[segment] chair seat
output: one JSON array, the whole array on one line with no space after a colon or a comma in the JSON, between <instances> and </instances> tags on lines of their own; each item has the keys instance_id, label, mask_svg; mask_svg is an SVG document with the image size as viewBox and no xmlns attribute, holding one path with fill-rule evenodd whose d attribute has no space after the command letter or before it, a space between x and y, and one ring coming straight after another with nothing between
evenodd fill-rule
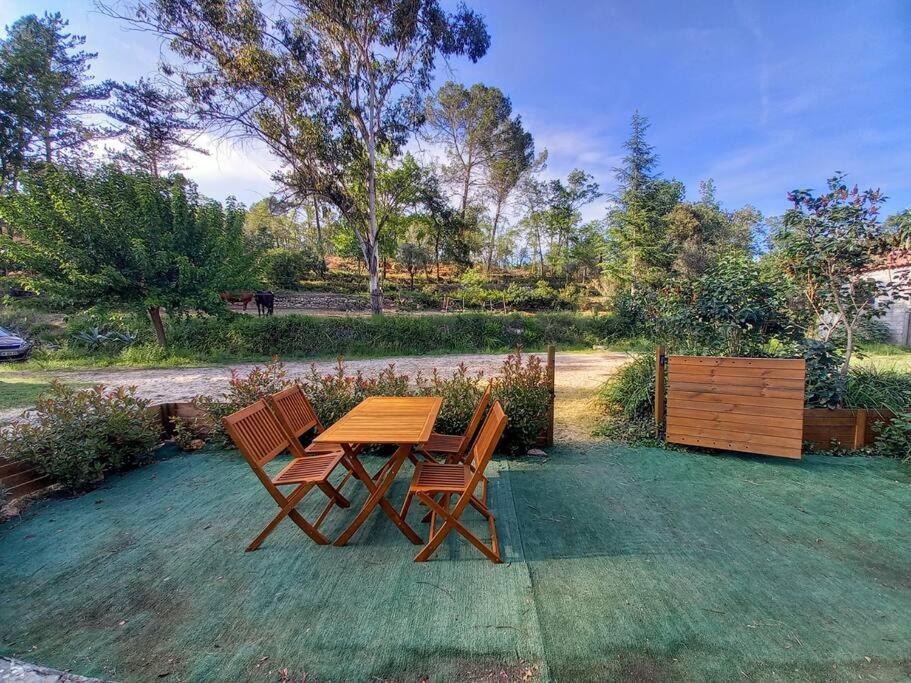
<instances>
[{"instance_id":1,"label":"chair seat","mask_svg":"<svg viewBox=\"0 0 911 683\"><path fill-rule=\"evenodd\" d=\"M311 443L303 450L308 454L315 454L342 453L344 452L339 445L335 444L319 443Z\"/></svg>"},{"instance_id":2,"label":"chair seat","mask_svg":"<svg viewBox=\"0 0 911 683\"><path fill-rule=\"evenodd\" d=\"M458 453L460 448L463 437L459 436L436 433L432 433L430 438L424 445L424 449L432 453Z\"/></svg>"},{"instance_id":3,"label":"chair seat","mask_svg":"<svg viewBox=\"0 0 911 683\"><path fill-rule=\"evenodd\" d=\"M296 458L284 468L272 479L272 483L277 485L288 484L298 484L325 481L344 456L343 452L335 454L316 454L302 458Z\"/></svg>"},{"instance_id":4,"label":"chair seat","mask_svg":"<svg viewBox=\"0 0 911 683\"><path fill-rule=\"evenodd\" d=\"M471 470L465 464L448 464L423 462L416 465L414 474L409 491L414 492L461 492L466 489L471 478Z\"/></svg>"}]
</instances>

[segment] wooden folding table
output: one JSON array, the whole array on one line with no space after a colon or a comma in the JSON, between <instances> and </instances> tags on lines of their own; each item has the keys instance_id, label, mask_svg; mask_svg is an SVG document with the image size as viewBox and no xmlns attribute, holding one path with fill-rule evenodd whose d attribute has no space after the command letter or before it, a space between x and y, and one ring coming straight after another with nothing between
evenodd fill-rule
<instances>
[{"instance_id":1,"label":"wooden folding table","mask_svg":"<svg viewBox=\"0 0 911 683\"><path fill-rule=\"evenodd\" d=\"M424 543L413 529L401 518L397 510L385 497L403 463L417 446L422 446L429 439L442 402L440 397L371 397L366 399L335 423L314 438L314 443L339 444L344 449L355 475L368 488L369 496L357 515L335 542L336 547L345 545L365 521L376 507L380 506L407 538L416 544ZM362 447L371 444L395 444L397 448L386 465L380 470L381 478L375 482L357 458Z\"/></svg>"}]
</instances>

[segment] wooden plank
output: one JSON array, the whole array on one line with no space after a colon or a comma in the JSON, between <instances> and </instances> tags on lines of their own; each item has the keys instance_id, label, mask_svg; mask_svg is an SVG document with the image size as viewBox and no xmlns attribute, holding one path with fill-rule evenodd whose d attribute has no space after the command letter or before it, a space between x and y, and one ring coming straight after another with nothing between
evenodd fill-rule
<instances>
[{"instance_id":1,"label":"wooden plank","mask_svg":"<svg viewBox=\"0 0 911 683\"><path fill-rule=\"evenodd\" d=\"M669 411L673 407L681 409L717 412L724 413L750 415L756 415L785 418L795 418L795 412L793 408L786 408L767 406L726 403L716 403L704 401L694 401L682 400L677 397L673 402L669 402Z\"/></svg>"},{"instance_id":2,"label":"wooden plank","mask_svg":"<svg viewBox=\"0 0 911 683\"><path fill-rule=\"evenodd\" d=\"M760 396L749 396L701 391L677 391L672 388L669 394L669 401L677 400L711 402L748 406L776 407L803 411L803 398L764 397Z\"/></svg>"},{"instance_id":3,"label":"wooden plank","mask_svg":"<svg viewBox=\"0 0 911 683\"><path fill-rule=\"evenodd\" d=\"M553 446L555 410L555 345L548 345L546 373L546 378L549 395L548 420L545 435L545 446Z\"/></svg>"},{"instance_id":4,"label":"wooden plank","mask_svg":"<svg viewBox=\"0 0 911 683\"><path fill-rule=\"evenodd\" d=\"M418 444L426 442L430 435L443 400L439 397L369 397L312 440L320 443L367 444Z\"/></svg>"},{"instance_id":5,"label":"wooden plank","mask_svg":"<svg viewBox=\"0 0 911 683\"><path fill-rule=\"evenodd\" d=\"M692 424L682 425L672 425L668 423L668 439L684 436L716 439L728 441L738 441L758 445L799 448L802 442L802 433L788 436L777 436L748 432L741 429L721 429L709 427L700 427Z\"/></svg>"},{"instance_id":6,"label":"wooden plank","mask_svg":"<svg viewBox=\"0 0 911 683\"><path fill-rule=\"evenodd\" d=\"M743 396L789 398L799 401L802 408L804 401L804 391L803 384L798 388L772 386L768 387L758 386L740 386L729 384L694 383L677 381L673 385L673 392L686 391Z\"/></svg>"},{"instance_id":7,"label":"wooden plank","mask_svg":"<svg viewBox=\"0 0 911 683\"><path fill-rule=\"evenodd\" d=\"M683 373L676 371L669 374L669 381L679 383L694 383L712 386L743 386L789 388L800 391L804 391L805 381L803 374L786 377L739 376L735 375L715 375L691 373Z\"/></svg>"},{"instance_id":8,"label":"wooden plank","mask_svg":"<svg viewBox=\"0 0 911 683\"><path fill-rule=\"evenodd\" d=\"M739 431L751 434L759 434L791 438L802 441L803 429L799 426L783 426L776 424L751 422L753 423L734 422L719 420L701 420L683 417L677 417L669 415L668 420L669 430L672 425L675 432L696 432L689 429L709 428L730 431Z\"/></svg>"},{"instance_id":9,"label":"wooden plank","mask_svg":"<svg viewBox=\"0 0 911 683\"><path fill-rule=\"evenodd\" d=\"M697 366L691 365L669 364L668 370L669 375L682 374L716 377L739 377L762 378L775 378L790 379L804 377L805 371L795 368L765 368L743 367L709 366Z\"/></svg>"},{"instance_id":10,"label":"wooden plank","mask_svg":"<svg viewBox=\"0 0 911 683\"><path fill-rule=\"evenodd\" d=\"M675 443L694 446L766 455L771 455L795 459L801 459L801 450L792 448L775 448L773 452L769 447L762 445L752 444L745 442L729 441L707 438L685 436L681 436Z\"/></svg>"},{"instance_id":11,"label":"wooden plank","mask_svg":"<svg viewBox=\"0 0 911 683\"><path fill-rule=\"evenodd\" d=\"M801 430L806 427L800 419L792 415L784 417L778 416L758 415L749 412L741 413L735 413L730 411L702 410L683 408L677 404L668 408L668 420L672 417L683 419L690 419L706 421L717 421L735 424L771 424L791 429ZM712 404L698 404L707 406Z\"/></svg>"},{"instance_id":12,"label":"wooden plank","mask_svg":"<svg viewBox=\"0 0 911 683\"><path fill-rule=\"evenodd\" d=\"M656 386L654 411L656 427L659 435L661 426L665 418L666 401L664 364L665 352L665 346L659 345L656 352Z\"/></svg>"},{"instance_id":13,"label":"wooden plank","mask_svg":"<svg viewBox=\"0 0 911 683\"><path fill-rule=\"evenodd\" d=\"M864 445L864 438L866 433L867 417L867 411L862 409L857 411L855 429L853 439L853 446L855 450L862 448Z\"/></svg>"},{"instance_id":14,"label":"wooden plank","mask_svg":"<svg viewBox=\"0 0 911 683\"><path fill-rule=\"evenodd\" d=\"M696 356L669 356L670 367L687 365L709 367L750 368L779 369L792 369L805 370L805 361L801 359L759 358L739 358Z\"/></svg>"}]
</instances>

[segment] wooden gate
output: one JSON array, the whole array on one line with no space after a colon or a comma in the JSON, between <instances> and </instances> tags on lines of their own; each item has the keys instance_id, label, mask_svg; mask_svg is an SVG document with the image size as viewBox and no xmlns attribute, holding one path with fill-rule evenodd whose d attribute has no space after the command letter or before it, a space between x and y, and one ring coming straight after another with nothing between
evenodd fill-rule
<instances>
[{"instance_id":1,"label":"wooden gate","mask_svg":"<svg viewBox=\"0 0 911 683\"><path fill-rule=\"evenodd\" d=\"M731 358L724 357L672 356L667 358L668 376L666 430L666 440L672 443L799 459L802 451L805 381L805 361L800 359ZM663 389L663 373L659 372L659 390Z\"/></svg>"}]
</instances>

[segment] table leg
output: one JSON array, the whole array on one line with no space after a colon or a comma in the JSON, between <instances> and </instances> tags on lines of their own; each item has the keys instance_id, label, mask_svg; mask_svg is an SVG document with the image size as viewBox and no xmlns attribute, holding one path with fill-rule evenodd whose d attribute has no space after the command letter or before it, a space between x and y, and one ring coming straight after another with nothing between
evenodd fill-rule
<instances>
[{"instance_id":1,"label":"table leg","mask_svg":"<svg viewBox=\"0 0 911 683\"><path fill-rule=\"evenodd\" d=\"M384 496L392 484L399 470L411 451L411 445L404 445L398 447L389 462L389 466L382 480L376 484L360 463L356 457L350 458L355 474L363 482L370 492L369 496L357 516L342 533L334 543L335 546L344 546L362 525L378 504L405 536L415 544L423 544L422 540L406 522L399 516L398 512Z\"/></svg>"}]
</instances>

